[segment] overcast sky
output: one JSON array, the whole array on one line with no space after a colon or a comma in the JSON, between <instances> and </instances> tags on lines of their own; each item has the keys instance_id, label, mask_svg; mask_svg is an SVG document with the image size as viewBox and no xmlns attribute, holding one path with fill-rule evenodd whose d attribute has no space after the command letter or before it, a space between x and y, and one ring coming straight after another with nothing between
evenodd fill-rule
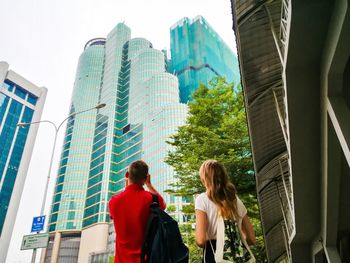
<instances>
[{"instance_id":1,"label":"overcast sky","mask_svg":"<svg viewBox=\"0 0 350 263\"><path fill-rule=\"evenodd\" d=\"M44 86L48 88L48 93L42 119L58 123L66 117L68 113L78 58L82 51L86 42L94 37L105 37L118 22L125 22L131 29L131 37L144 37L152 42L155 49L169 48L170 44L169 27L185 16L192 18L198 15L202 15L232 49L236 54L230 4L230 0L0 0L1 13L0 32L0 61L5 61L10 64L10 68L38 86ZM53 128L46 124L41 124L37 137L21 201L6 263L31 262L32 250L20 251L22 236L30 233L32 218L39 215L45 185L54 133ZM64 130L62 129L59 135L46 207L47 214L56 175L57 165L62 145Z\"/></svg>"}]
</instances>

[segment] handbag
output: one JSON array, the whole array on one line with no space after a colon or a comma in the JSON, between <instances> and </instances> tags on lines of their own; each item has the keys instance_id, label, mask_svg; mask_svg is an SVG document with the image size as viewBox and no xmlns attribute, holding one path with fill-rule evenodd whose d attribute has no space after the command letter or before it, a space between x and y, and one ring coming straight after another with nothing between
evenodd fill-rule
<instances>
[{"instance_id":1,"label":"handbag","mask_svg":"<svg viewBox=\"0 0 350 263\"><path fill-rule=\"evenodd\" d=\"M215 258L215 263L256 263L256 260L245 239L242 235L241 232L242 218L237 221L229 220L224 219L221 215L217 215L217 227L216 248L215 252L210 239L208 238L209 243ZM206 245L203 253L206 255ZM205 255L204 257L204 263L206 263Z\"/></svg>"}]
</instances>

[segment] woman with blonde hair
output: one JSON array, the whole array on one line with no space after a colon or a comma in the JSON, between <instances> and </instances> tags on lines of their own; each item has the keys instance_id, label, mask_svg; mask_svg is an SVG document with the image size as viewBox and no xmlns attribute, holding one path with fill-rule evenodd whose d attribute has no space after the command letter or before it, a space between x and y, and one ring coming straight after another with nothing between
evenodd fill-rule
<instances>
[{"instance_id":1,"label":"woman with blonde hair","mask_svg":"<svg viewBox=\"0 0 350 263\"><path fill-rule=\"evenodd\" d=\"M217 256L215 252L216 248L217 230L219 218L223 218L223 221L236 222L240 233L238 234L239 242L246 244L247 246L254 245L256 241L253 227L247 214L247 210L242 202L237 196L235 187L229 180L229 178L225 168L222 164L215 160L205 160L198 171L202 182L207 191L198 195L195 201L196 223L196 242L198 246L204 248L203 258L202 262L209 263L214 263ZM229 253L235 254L237 252L233 251ZM248 260L243 262L254 262ZM225 232L227 228L225 222ZM226 261L221 261L217 260L217 262L224 262ZM238 260L234 262L240 262Z\"/></svg>"}]
</instances>

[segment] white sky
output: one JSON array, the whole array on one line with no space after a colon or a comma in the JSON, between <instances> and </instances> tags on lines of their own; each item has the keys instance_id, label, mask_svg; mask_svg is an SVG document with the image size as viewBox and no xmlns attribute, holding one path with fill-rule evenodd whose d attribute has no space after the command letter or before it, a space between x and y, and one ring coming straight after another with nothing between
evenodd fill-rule
<instances>
[{"instance_id":1,"label":"white sky","mask_svg":"<svg viewBox=\"0 0 350 263\"><path fill-rule=\"evenodd\" d=\"M105 37L118 22L125 22L131 29L132 37L144 37L153 43L154 49L170 48L169 27L185 16L192 18L198 15L202 15L232 49L236 54L234 35L232 28L232 20L230 0L0 0L1 15L0 30L0 61L5 61L10 64L10 68L38 86L44 86L48 88L48 94L45 105L42 120L49 120L58 123L67 116L70 102L78 58L82 51L86 42L94 37ZM32 250L20 251L20 246L23 235L30 234L32 218L39 215L45 185L54 133L53 128L46 124L41 124L36 141L9 250L6 263L31 262ZM64 131L64 126L59 135L46 207L47 214L51 200ZM40 253L36 256L38 262Z\"/></svg>"}]
</instances>

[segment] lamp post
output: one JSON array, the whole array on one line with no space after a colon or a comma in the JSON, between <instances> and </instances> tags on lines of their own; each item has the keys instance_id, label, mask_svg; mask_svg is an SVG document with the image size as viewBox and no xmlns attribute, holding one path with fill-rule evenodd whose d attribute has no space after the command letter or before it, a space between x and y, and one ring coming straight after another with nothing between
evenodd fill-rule
<instances>
[{"instance_id":1,"label":"lamp post","mask_svg":"<svg viewBox=\"0 0 350 263\"><path fill-rule=\"evenodd\" d=\"M43 123L48 123L54 126L55 132L54 141L51 156L48 172L46 184L40 212L40 216L44 215L44 210L45 206L49 183L51 171L53 160L56 144L57 138L58 133L65 121L72 117L85 112L96 109L100 109L106 106L106 104L100 104L96 106L95 107L80 111L71 113L68 117L67 117L57 126L54 122L47 120L38 121L29 123L18 123L17 126L23 128L29 125ZM33 249L32 261L30 262L35 263L36 253L36 249Z\"/></svg>"}]
</instances>

